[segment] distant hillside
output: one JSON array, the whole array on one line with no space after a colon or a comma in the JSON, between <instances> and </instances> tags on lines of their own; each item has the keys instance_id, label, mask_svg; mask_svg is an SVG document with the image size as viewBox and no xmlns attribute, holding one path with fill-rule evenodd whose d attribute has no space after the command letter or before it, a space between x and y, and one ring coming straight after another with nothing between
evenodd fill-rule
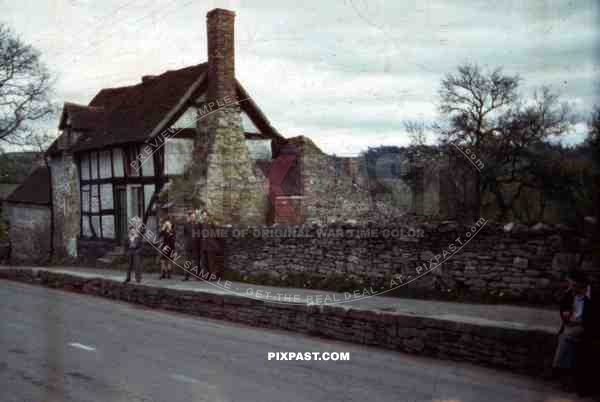
<instances>
[{"instance_id":1,"label":"distant hillside","mask_svg":"<svg viewBox=\"0 0 600 402\"><path fill-rule=\"evenodd\" d=\"M34 159L38 153L34 152L9 152L0 154L0 183L22 183L28 175L30 173Z\"/></svg>"}]
</instances>

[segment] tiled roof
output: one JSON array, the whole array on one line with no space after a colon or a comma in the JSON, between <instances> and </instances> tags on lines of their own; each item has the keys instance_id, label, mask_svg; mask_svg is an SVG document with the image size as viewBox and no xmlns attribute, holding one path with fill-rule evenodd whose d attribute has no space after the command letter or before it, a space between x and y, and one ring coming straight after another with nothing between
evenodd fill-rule
<instances>
[{"instance_id":1,"label":"tiled roof","mask_svg":"<svg viewBox=\"0 0 600 402\"><path fill-rule=\"evenodd\" d=\"M144 141L169 112L173 109L186 93L191 86L207 69L207 63L166 72L148 79L136 85L124 87L103 89L95 96L87 107L73 104L64 104L70 117L72 126L83 131L83 135L71 149L76 152L87 149L100 148L106 145Z\"/></svg>"},{"instance_id":2,"label":"tiled roof","mask_svg":"<svg viewBox=\"0 0 600 402\"><path fill-rule=\"evenodd\" d=\"M64 107L65 114L63 116L59 125L60 130L64 128L66 124L66 114L69 115L71 127L77 130L101 130L104 128L105 120L105 111L103 107L98 107L74 104L75 103L65 102Z\"/></svg>"},{"instance_id":3,"label":"tiled roof","mask_svg":"<svg viewBox=\"0 0 600 402\"><path fill-rule=\"evenodd\" d=\"M207 62L181 69L168 71L160 75L143 77L142 82L136 85L123 87L102 89L91 101L88 106L65 102L59 125L60 130L66 128L68 120L72 128L82 134L69 149L73 152L102 148L106 146L128 143L139 143L147 140L163 121L167 122L173 116L169 115L193 86L197 82L201 79L208 69ZM262 133L258 134L248 134L247 138L272 138L283 139L239 82L236 80L238 96L246 101L240 102L240 107L245 111ZM58 138L47 150L47 154L53 154L60 151ZM205 88L208 82L204 81L200 88Z\"/></svg>"},{"instance_id":4,"label":"tiled roof","mask_svg":"<svg viewBox=\"0 0 600 402\"><path fill-rule=\"evenodd\" d=\"M50 205L50 195L49 172L47 167L43 166L44 167L39 167L31 173L21 185L7 197L6 201L11 202L44 205Z\"/></svg>"}]
</instances>

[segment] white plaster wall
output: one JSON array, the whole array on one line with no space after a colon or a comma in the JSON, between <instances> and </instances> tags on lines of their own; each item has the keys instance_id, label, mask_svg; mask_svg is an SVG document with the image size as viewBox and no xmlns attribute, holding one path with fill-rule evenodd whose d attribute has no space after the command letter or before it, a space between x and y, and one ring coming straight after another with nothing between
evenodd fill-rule
<instances>
[{"instance_id":1,"label":"white plaster wall","mask_svg":"<svg viewBox=\"0 0 600 402\"><path fill-rule=\"evenodd\" d=\"M246 113L247 112L242 112L241 114L243 131L249 133L260 133L260 130L256 127L252 121Z\"/></svg>"},{"instance_id":2,"label":"white plaster wall","mask_svg":"<svg viewBox=\"0 0 600 402\"><path fill-rule=\"evenodd\" d=\"M197 113L197 108L191 107L187 109L173 125L173 127L180 128L192 128L196 127Z\"/></svg>"},{"instance_id":3,"label":"white plaster wall","mask_svg":"<svg viewBox=\"0 0 600 402\"><path fill-rule=\"evenodd\" d=\"M191 162L192 158L193 139L189 139L171 138L165 144L165 173L168 175L183 175L186 166Z\"/></svg>"}]
</instances>

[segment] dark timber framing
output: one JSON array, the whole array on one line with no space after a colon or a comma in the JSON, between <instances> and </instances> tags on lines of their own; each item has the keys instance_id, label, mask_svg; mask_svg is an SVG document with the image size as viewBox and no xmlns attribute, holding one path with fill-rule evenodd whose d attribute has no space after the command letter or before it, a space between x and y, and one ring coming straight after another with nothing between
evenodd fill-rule
<instances>
[{"instance_id":1,"label":"dark timber framing","mask_svg":"<svg viewBox=\"0 0 600 402\"><path fill-rule=\"evenodd\" d=\"M145 143L130 143L111 147L107 146L103 148L80 152L76 154L77 165L80 181L80 205L81 213L80 220L81 228L79 236L84 237L84 220L87 220L91 234L91 238L101 239L109 241L116 241L120 235L117 231L118 208L116 196L118 188L137 192L137 204L132 207L137 211L141 210L141 214L145 219L156 214L149 210L154 202L146 202L147 197L145 193L147 185L153 185L153 194L148 198L152 200L170 177L164 174L164 146L152 154L153 170L152 175L144 175L143 167L139 169L138 174L133 174L131 170L131 163L139 153ZM111 185L112 193L112 208L103 208L102 197L102 185ZM113 238L104 238L103 218L110 215L113 217ZM115 157L115 149L119 149L122 157L122 176L116 176ZM106 167L105 163L110 163L109 177L103 177L101 173L101 166ZM98 211L92 210L92 198L95 193L98 199ZM95 216L98 221L97 229L93 223ZM83 178L84 169L87 170L87 178ZM84 160L87 160L87 166L84 166ZM87 199L83 197L85 192ZM87 203L84 209L84 201ZM131 185L137 186L132 189ZM129 211L125 211L126 216Z\"/></svg>"},{"instance_id":2,"label":"dark timber framing","mask_svg":"<svg viewBox=\"0 0 600 402\"><path fill-rule=\"evenodd\" d=\"M169 179L179 175L167 174L167 153L165 145L152 151L153 172L148 172L147 164L134 174L131 165L143 147L147 146L166 129L174 126L181 117L191 108L206 108L207 101L205 97L209 85L204 71L196 82L197 86L184 95L187 99L182 98L180 103L159 122L155 129L142 140L137 133L129 142L114 138L111 143L95 142L95 146L84 147L85 141L74 150L80 179L80 236L84 238L84 222L88 223L85 233L93 238L114 241L119 239L121 235L118 228L117 220L129 216L131 201L127 198L131 197L132 185L140 186L137 191L138 205L132 206L137 214L141 208L144 221L158 213L153 210L158 194ZM245 133L246 139L270 139L274 141L284 140L239 82L235 80L235 89L237 98L244 101L239 103L241 111L244 112L259 132L255 133ZM178 127L176 137L182 139L197 139L199 134L197 119L194 124L187 127ZM113 239L103 238L106 234L103 225L107 220L107 216L113 216ZM112 208L106 208L110 202L106 199L102 200L102 187L110 184L112 191ZM119 205L116 194L124 189L127 201ZM94 193L98 198L98 210L92 211L93 197ZM104 177L101 173L101 165L106 169L106 163L110 163L110 169L104 170L111 177ZM154 190L152 195L146 194L152 184ZM66 118L67 109L64 109L62 119ZM106 131L93 134L102 136ZM68 136L71 128L66 127ZM115 150L120 150L120 157ZM88 165L82 164L85 159ZM82 177L87 172L86 179Z\"/></svg>"}]
</instances>

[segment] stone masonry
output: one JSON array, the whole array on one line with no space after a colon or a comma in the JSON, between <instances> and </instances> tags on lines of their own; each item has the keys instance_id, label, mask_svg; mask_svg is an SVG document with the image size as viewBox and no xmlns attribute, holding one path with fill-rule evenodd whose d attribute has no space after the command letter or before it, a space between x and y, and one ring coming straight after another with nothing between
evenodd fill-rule
<instances>
[{"instance_id":1,"label":"stone masonry","mask_svg":"<svg viewBox=\"0 0 600 402\"><path fill-rule=\"evenodd\" d=\"M26 204L28 205L6 203L5 208L7 217L11 223L9 231L12 247L11 258L13 262L29 262L42 263L47 261L50 249L50 209L46 206Z\"/></svg>"},{"instance_id":2,"label":"stone masonry","mask_svg":"<svg viewBox=\"0 0 600 402\"><path fill-rule=\"evenodd\" d=\"M589 275L594 285L600 285L600 256L593 254L593 238L565 228L540 225L529 228L516 225L504 226L484 221L470 225L447 221L433 221L418 217L404 217L402 221L373 224L353 224L347 223L234 227L219 235L225 238L225 268L242 279L271 285L316 288L350 291L372 288L380 292L394 287L397 295L437 296L480 301L520 302L547 305L557 301L566 273L573 269L581 269ZM392 279L398 283L409 283L399 287L393 286ZM408 282L431 268L430 273ZM437 262L444 262L432 270Z\"/></svg>"},{"instance_id":3,"label":"stone masonry","mask_svg":"<svg viewBox=\"0 0 600 402\"><path fill-rule=\"evenodd\" d=\"M57 256L68 257L77 257L77 242L80 232L80 194L77 165L71 152L65 151L62 155L50 161L50 165L52 180L52 192L55 226L54 230L55 238L54 245Z\"/></svg>"},{"instance_id":4,"label":"stone masonry","mask_svg":"<svg viewBox=\"0 0 600 402\"><path fill-rule=\"evenodd\" d=\"M302 178L301 204L302 208L301 214L307 223L358 222L385 222L391 219L397 219L408 214L427 216L433 219L454 219L471 223L478 219L476 208L469 204L477 190L473 186L473 178L476 171L462 155L457 156L454 150L435 147L408 147L382 155L376 160L367 160L364 156L348 158L342 158L316 152L308 147L301 147L298 151L298 171Z\"/></svg>"},{"instance_id":5,"label":"stone masonry","mask_svg":"<svg viewBox=\"0 0 600 402\"><path fill-rule=\"evenodd\" d=\"M236 98L234 42L234 13L228 10L216 9L207 14L208 46L208 83L208 102L212 102L218 106L207 118L206 135L199 132L198 136L207 135L208 139L199 139L198 144L208 144L208 153L206 162L197 162L207 164L206 177L193 177L199 187L206 206L214 221L221 223L263 223L267 212L259 206L264 204L265 194L255 176L252 162L249 156L242 127L240 108L238 102L244 101Z\"/></svg>"}]
</instances>

